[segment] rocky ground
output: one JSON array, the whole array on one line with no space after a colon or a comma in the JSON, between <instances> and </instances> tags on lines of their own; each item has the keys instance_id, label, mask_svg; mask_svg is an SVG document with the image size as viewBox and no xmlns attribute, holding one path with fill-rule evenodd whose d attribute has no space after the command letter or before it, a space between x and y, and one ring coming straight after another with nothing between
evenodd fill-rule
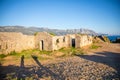
<instances>
[{"instance_id":1,"label":"rocky ground","mask_svg":"<svg viewBox=\"0 0 120 80\"><path fill-rule=\"evenodd\" d=\"M35 80L120 80L120 44L113 44L103 43L105 44L100 44L100 45L104 46L96 50L92 50L90 53L90 54L83 55L70 57L60 59L58 59L62 61L58 61L58 60L45 64L41 63L37 58L38 57L33 56L34 64L35 65L30 65L24 66L24 62L19 66L10 65L6 66L1 66L0 69L1 70L0 77L1 79L5 79L6 76L7 76L6 80L7 79L23 79L30 80L28 79ZM7 75L6 75L6 71L7 71Z\"/></svg>"}]
</instances>

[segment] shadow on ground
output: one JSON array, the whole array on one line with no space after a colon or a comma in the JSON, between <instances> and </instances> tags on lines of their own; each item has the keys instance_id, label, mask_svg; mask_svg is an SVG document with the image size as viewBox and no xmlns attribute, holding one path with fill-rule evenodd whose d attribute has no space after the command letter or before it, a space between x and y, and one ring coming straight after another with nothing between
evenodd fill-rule
<instances>
[{"instance_id":1,"label":"shadow on ground","mask_svg":"<svg viewBox=\"0 0 120 80\"><path fill-rule=\"evenodd\" d=\"M62 77L59 76L59 74L56 74L50 70L46 67L45 67L42 65L41 64L38 59L37 56L32 55L33 60L39 65L37 66L33 66L25 67L24 64L24 56L25 55L21 56L21 59L20 66L16 66L12 65L4 66L0 65L0 80L9 80L13 79L20 80L27 80L32 79L39 80L39 78L46 78L58 80L60 79L64 79L62 75Z\"/></svg>"},{"instance_id":2,"label":"shadow on ground","mask_svg":"<svg viewBox=\"0 0 120 80\"><path fill-rule=\"evenodd\" d=\"M113 68L118 72L114 73L117 75L113 76L107 76L109 79L109 77L114 78L115 77L116 79L116 77L120 79L120 53L118 53L103 51L105 52L98 52L92 55L81 55L79 56L78 54L78 57L91 61L98 62L96 63L101 63L109 66ZM106 78L106 77L105 76L105 78Z\"/></svg>"},{"instance_id":3,"label":"shadow on ground","mask_svg":"<svg viewBox=\"0 0 120 80\"><path fill-rule=\"evenodd\" d=\"M24 79L29 80L31 78L33 80L33 79L38 80L40 79L38 78L48 78L54 80L65 80L65 76L67 75L63 75L60 71L62 70L61 69L60 69L59 68L55 70L60 70L58 71L55 73L48 67L41 65L40 61L39 61L37 56L31 55L31 57L32 57L34 61L38 66L33 65L31 66L27 66L27 68L24 64L24 56L25 55L21 56L20 66L16 66L12 65L4 66L0 65L0 80L10 80L16 78L16 80L26 80ZM120 77L120 53L116 53L104 51L105 52L94 53L96 54L90 55L81 55L77 57L79 57L89 61L92 61L97 63L101 63L109 66L110 67L114 68L116 71L115 75L111 76L110 74L110 76L106 76L102 78L103 80L108 79L115 79L117 78L117 80L119 80L118 77L119 79ZM62 68L62 69L64 71L63 67L66 65L69 65L67 64L63 65L59 67ZM73 67L75 66L73 65L72 65Z\"/></svg>"}]
</instances>

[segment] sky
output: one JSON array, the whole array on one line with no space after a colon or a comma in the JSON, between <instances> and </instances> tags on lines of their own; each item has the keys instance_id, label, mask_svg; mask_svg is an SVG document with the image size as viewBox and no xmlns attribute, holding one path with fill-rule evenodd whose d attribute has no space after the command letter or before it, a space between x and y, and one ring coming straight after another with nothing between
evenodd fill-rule
<instances>
[{"instance_id":1,"label":"sky","mask_svg":"<svg viewBox=\"0 0 120 80\"><path fill-rule=\"evenodd\" d=\"M77 29L82 28L94 30L96 32L101 33L116 34L120 34L120 0L0 0L0 26L14 26L16 25L29 27L33 26L38 27L44 27L54 29Z\"/></svg>"}]
</instances>

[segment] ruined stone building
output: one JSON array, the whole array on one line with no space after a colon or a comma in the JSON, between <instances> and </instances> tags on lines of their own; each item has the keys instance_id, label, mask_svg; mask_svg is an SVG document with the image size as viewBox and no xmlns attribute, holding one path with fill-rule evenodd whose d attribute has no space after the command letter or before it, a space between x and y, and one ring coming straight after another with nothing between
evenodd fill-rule
<instances>
[{"instance_id":1,"label":"ruined stone building","mask_svg":"<svg viewBox=\"0 0 120 80\"><path fill-rule=\"evenodd\" d=\"M50 51L57 50L64 47L71 47L80 48L84 46L89 45L92 43L92 36L85 35L75 34L70 34L62 36L54 36L46 32L39 32L35 35L29 36L31 35L23 35L22 33L18 32L19 33L15 32L0 32L0 54L6 54L11 52L12 51L21 52L19 51L30 49L36 49Z\"/></svg>"}]
</instances>

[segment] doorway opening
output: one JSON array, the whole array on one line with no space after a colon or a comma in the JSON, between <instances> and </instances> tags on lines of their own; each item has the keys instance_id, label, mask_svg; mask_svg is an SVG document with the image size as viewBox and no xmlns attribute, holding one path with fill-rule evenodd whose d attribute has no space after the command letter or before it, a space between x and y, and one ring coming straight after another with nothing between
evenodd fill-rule
<instances>
[{"instance_id":1,"label":"doorway opening","mask_svg":"<svg viewBox=\"0 0 120 80\"><path fill-rule=\"evenodd\" d=\"M75 38L72 38L72 47L76 48L75 47Z\"/></svg>"},{"instance_id":2,"label":"doorway opening","mask_svg":"<svg viewBox=\"0 0 120 80\"><path fill-rule=\"evenodd\" d=\"M44 43L42 39L40 42L40 50L44 50Z\"/></svg>"}]
</instances>

